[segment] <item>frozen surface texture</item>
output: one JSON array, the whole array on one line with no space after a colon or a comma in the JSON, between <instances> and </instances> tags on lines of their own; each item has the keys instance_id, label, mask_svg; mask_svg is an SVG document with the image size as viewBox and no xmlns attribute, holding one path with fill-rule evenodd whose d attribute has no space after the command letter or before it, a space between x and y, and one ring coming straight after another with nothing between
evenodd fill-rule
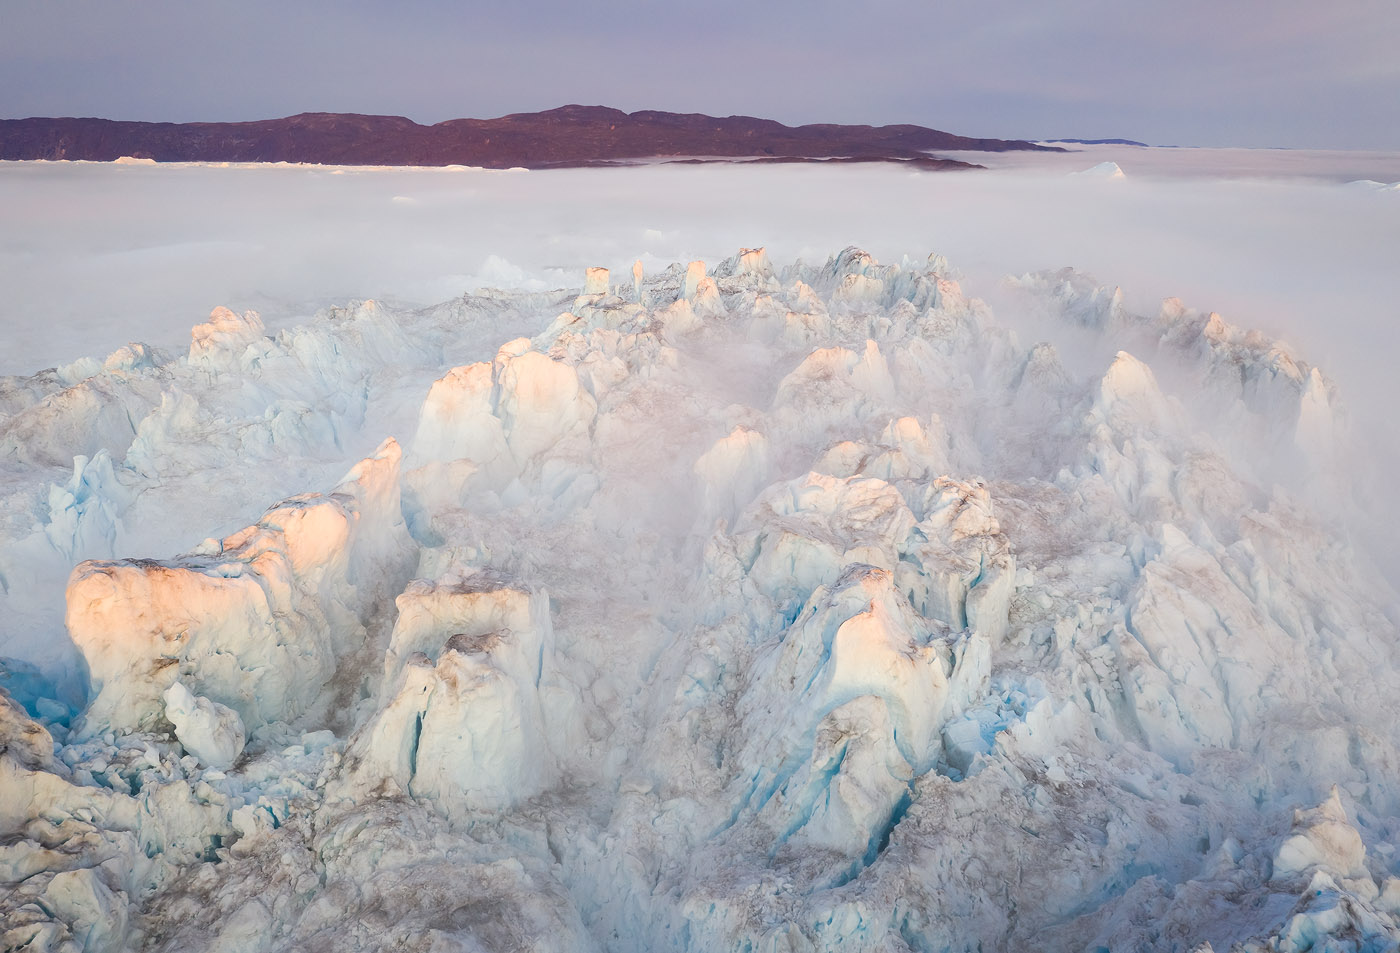
<instances>
[{"instance_id":1,"label":"frozen surface texture","mask_svg":"<svg viewBox=\"0 0 1400 953\"><path fill-rule=\"evenodd\" d=\"M217 309L179 357L138 346L0 385L4 486L0 565L10 617L0 698L0 933L8 950L642 951L1384 950L1400 941L1400 737L1396 594L1366 547L1376 485L1335 383L1280 343L1169 299L1157 314L1134 314L1119 291L1073 271L1024 275L1004 288L1005 326L939 256L887 265L851 247L818 264L781 264L750 248L725 261L632 269L630 284L593 267L570 292L472 295L421 311L359 302L270 337L257 315Z\"/></svg>"}]
</instances>

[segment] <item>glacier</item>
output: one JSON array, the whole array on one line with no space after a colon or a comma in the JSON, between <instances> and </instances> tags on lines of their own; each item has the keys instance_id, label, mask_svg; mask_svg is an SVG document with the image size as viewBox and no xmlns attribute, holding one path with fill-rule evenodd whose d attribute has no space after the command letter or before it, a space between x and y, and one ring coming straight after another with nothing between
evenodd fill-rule
<instances>
[{"instance_id":1,"label":"glacier","mask_svg":"<svg viewBox=\"0 0 1400 953\"><path fill-rule=\"evenodd\" d=\"M1141 314L1122 291L1071 269L1023 274L1001 285L994 311L942 254L887 263L851 246L812 264L745 247L726 259L587 269L567 291L483 291L423 307L359 300L274 331L255 313L216 308L181 354L141 344L0 384L0 572L9 617L0 680L0 933L8 950L49 951L189 950L930 951L1022 948L1282 951L1394 949L1400 937L1400 721L1394 713L1400 602L1369 541L1388 503L1336 381L1280 341L1174 299Z\"/></svg>"}]
</instances>

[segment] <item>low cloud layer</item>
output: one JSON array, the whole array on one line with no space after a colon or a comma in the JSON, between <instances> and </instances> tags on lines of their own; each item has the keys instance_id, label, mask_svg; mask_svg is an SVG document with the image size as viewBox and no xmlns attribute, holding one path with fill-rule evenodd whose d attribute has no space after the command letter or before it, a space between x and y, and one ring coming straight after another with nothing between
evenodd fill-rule
<instances>
[{"instance_id":1,"label":"low cloud layer","mask_svg":"<svg viewBox=\"0 0 1400 953\"><path fill-rule=\"evenodd\" d=\"M854 243L887 262L939 252L966 273L971 293L993 297L1002 276L1070 265L1123 288L1133 306L1152 312L1167 295L1289 340L1340 379L1346 392L1381 396L1390 379L1378 357L1400 346L1393 314L1400 283L1389 259L1400 240L1395 193L1344 184L1346 175L1400 179L1395 158L1246 152L1256 166L1273 158L1272 176L1230 180L1208 174L1230 158L1214 151L1099 149L989 174L920 174L887 167L673 167L521 173L462 170L343 170L287 167L229 168L17 163L0 166L0 198L13 225L0 242L1 318L8 338L0 373L23 373L139 339L177 347L215 305L259 309L272 327L349 298L382 297L428 304L480 286L542 288L577 286L589 264L625 269L638 257L648 266L695 258L715 261L741 246L767 246L775 260L818 259ZM1119 160L1125 179L1068 175L1106 158Z\"/></svg>"}]
</instances>

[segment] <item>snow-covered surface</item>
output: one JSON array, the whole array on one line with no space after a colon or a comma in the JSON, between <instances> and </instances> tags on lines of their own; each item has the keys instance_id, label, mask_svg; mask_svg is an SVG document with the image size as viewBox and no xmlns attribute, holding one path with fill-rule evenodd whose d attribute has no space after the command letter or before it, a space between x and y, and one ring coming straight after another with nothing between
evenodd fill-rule
<instances>
[{"instance_id":1,"label":"snow-covered surface","mask_svg":"<svg viewBox=\"0 0 1400 953\"><path fill-rule=\"evenodd\" d=\"M851 247L803 260L737 245L726 258L615 262L606 247L561 290L480 292L425 306L355 300L274 329L249 311L218 308L179 344L131 345L0 383L0 597L0 937L21 950L824 950L1122 949L1375 950L1400 941L1400 683L1390 481L1346 383L1278 339L1172 297L1151 308L1077 270L1030 269L985 289L941 254L890 259ZM1325 201L1384 201L1386 196L1338 188ZM1133 173L1110 191L1133 196Z\"/></svg>"}]
</instances>

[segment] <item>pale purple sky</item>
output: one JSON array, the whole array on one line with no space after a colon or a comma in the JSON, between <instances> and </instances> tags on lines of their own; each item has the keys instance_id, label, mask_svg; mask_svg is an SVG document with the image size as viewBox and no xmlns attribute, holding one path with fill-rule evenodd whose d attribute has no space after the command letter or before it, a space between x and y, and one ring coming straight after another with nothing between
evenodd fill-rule
<instances>
[{"instance_id":1,"label":"pale purple sky","mask_svg":"<svg viewBox=\"0 0 1400 953\"><path fill-rule=\"evenodd\" d=\"M923 0L679 3L644 0L591 4L554 0L484 3L408 0L392 3L319 0L5 0L0 15L0 119L39 115L175 121L263 119L313 110L392 114L426 122L539 110L569 103L760 116L787 122L913 122L967 135L1024 138L1126 137L1158 144L1400 149L1400 4L1393 0L1147 0Z\"/></svg>"}]
</instances>

